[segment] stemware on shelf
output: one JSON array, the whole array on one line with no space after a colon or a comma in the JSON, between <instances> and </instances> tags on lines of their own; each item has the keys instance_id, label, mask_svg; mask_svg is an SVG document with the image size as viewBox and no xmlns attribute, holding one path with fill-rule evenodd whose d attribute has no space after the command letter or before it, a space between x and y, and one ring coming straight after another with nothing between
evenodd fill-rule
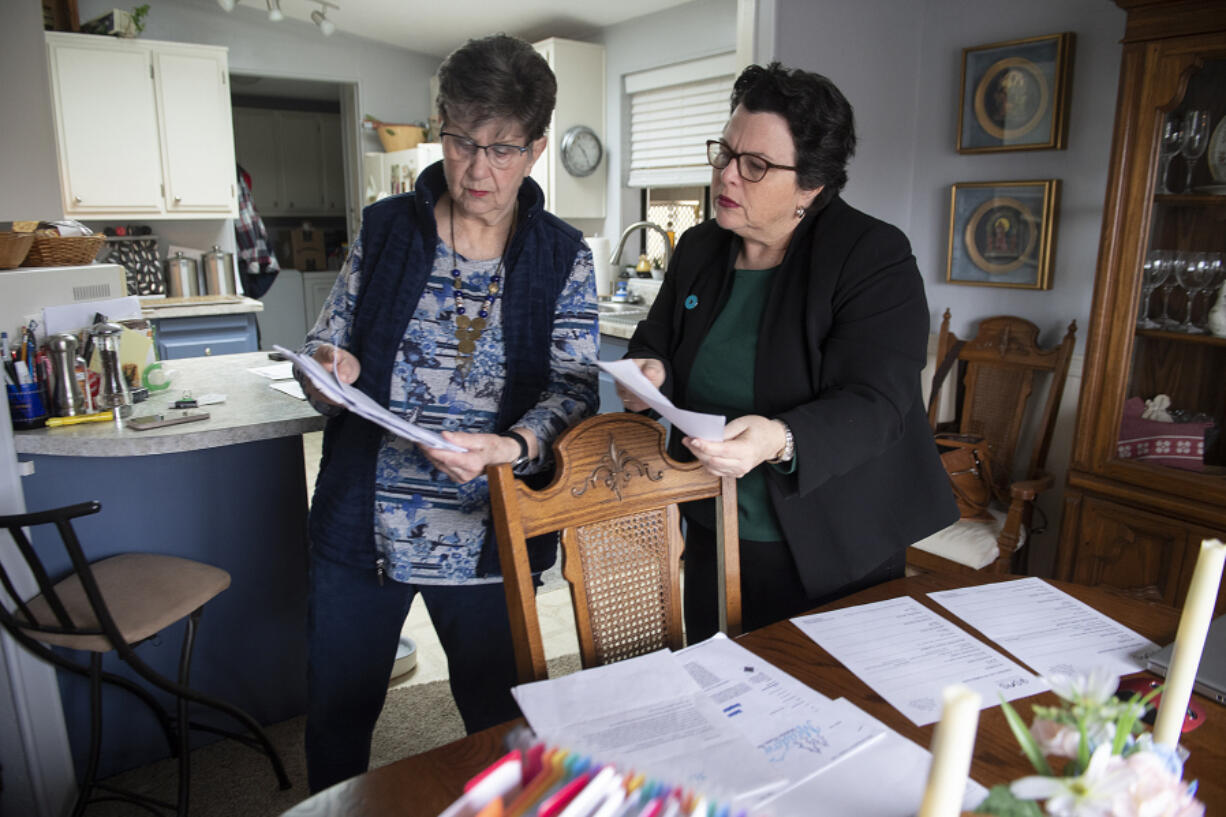
<instances>
[{"instance_id":1,"label":"stemware on shelf","mask_svg":"<svg viewBox=\"0 0 1226 817\"><path fill-rule=\"evenodd\" d=\"M1185 114L1182 127L1183 131L1180 150L1185 160L1186 168L1186 174L1183 192L1188 193L1192 192L1192 182L1194 166L1205 151L1208 143L1209 131L1209 112L1205 110L1195 110L1190 110Z\"/></svg>"},{"instance_id":2,"label":"stemware on shelf","mask_svg":"<svg viewBox=\"0 0 1226 817\"><path fill-rule=\"evenodd\" d=\"M1178 286L1178 271L1182 261L1183 252L1171 250L1162 250L1163 262L1166 266L1168 271L1162 289L1163 296L1161 313L1159 320L1162 329L1173 330L1179 325L1178 321L1172 319L1169 312L1170 296L1173 290Z\"/></svg>"},{"instance_id":3,"label":"stemware on shelf","mask_svg":"<svg viewBox=\"0 0 1226 817\"><path fill-rule=\"evenodd\" d=\"M1183 320L1176 328L1180 331L1188 333L1202 333L1205 331L1192 323L1193 305L1197 294L1206 288L1211 279L1209 253L1203 252L1180 252L1177 260L1175 271L1179 284L1187 292L1185 315Z\"/></svg>"},{"instance_id":4,"label":"stemware on shelf","mask_svg":"<svg viewBox=\"0 0 1226 817\"><path fill-rule=\"evenodd\" d=\"M1208 293L1205 302L1203 333L1213 334L1213 330L1209 325L1209 319L1219 292L1226 281L1226 260L1222 253L1208 253L1208 280L1203 291Z\"/></svg>"},{"instance_id":5,"label":"stemware on shelf","mask_svg":"<svg viewBox=\"0 0 1226 817\"><path fill-rule=\"evenodd\" d=\"M1141 309L1138 322L1138 327L1154 329L1160 328L1162 324L1150 318L1149 314L1154 291L1164 283L1170 274L1170 266L1165 256L1166 251L1160 250L1151 250L1147 254L1143 267Z\"/></svg>"},{"instance_id":6,"label":"stemware on shelf","mask_svg":"<svg viewBox=\"0 0 1226 817\"><path fill-rule=\"evenodd\" d=\"M1172 192L1166 183L1171 159L1180 151L1183 140L1182 121L1178 115L1172 113L1167 115L1163 121L1159 141L1160 162L1158 180L1156 187L1157 193L1167 194Z\"/></svg>"}]
</instances>

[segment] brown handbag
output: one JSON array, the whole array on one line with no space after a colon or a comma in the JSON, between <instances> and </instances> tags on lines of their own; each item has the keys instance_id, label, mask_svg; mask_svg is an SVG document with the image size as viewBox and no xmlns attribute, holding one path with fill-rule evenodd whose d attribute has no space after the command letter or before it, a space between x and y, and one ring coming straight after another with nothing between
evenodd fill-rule
<instances>
[{"instance_id":1,"label":"brown handbag","mask_svg":"<svg viewBox=\"0 0 1226 817\"><path fill-rule=\"evenodd\" d=\"M948 475L961 518L987 520L993 518L987 511L996 490L991 473L989 449L986 441L979 437L948 433L940 433L933 436L938 447L942 451L940 457ZM929 404L930 411L937 398L941 384L954 364L965 341L957 341L949 350L934 374Z\"/></svg>"}]
</instances>

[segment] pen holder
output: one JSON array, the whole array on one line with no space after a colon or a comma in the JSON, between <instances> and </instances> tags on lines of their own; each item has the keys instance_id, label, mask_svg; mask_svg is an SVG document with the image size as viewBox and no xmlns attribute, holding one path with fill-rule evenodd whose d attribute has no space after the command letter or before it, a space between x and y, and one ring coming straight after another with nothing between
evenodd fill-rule
<instances>
[{"instance_id":1,"label":"pen holder","mask_svg":"<svg viewBox=\"0 0 1226 817\"><path fill-rule=\"evenodd\" d=\"M13 428L17 430L25 430L43 427L47 418L47 414L39 384L6 384L7 395Z\"/></svg>"}]
</instances>

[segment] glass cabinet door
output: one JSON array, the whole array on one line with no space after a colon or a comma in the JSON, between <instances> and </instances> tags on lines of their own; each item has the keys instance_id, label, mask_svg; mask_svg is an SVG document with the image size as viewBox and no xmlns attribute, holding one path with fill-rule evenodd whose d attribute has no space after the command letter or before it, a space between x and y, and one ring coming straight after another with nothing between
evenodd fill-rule
<instances>
[{"instance_id":1,"label":"glass cabinet door","mask_svg":"<svg viewBox=\"0 0 1226 817\"><path fill-rule=\"evenodd\" d=\"M1179 103L1159 118L1148 242L1138 270L1139 294L1135 333L1116 457L1212 475L1226 475L1226 440L1221 430L1226 422L1226 246L1226 59L1207 59L1194 68Z\"/></svg>"}]
</instances>

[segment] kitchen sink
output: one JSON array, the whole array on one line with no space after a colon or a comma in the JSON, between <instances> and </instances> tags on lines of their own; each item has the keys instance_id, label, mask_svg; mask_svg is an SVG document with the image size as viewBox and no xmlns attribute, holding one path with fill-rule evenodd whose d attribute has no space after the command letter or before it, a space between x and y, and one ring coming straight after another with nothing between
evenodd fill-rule
<instances>
[{"instance_id":1,"label":"kitchen sink","mask_svg":"<svg viewBox=\"0 0 1226 817\"><path fill-rule=\"evenodd\" d=\"M628 318L633 317L637 319L645 316L649 308L643 304L635 304L619 302L599 302L598 306L600 317L621 317Z\"/></svg>"}]
</instances>

